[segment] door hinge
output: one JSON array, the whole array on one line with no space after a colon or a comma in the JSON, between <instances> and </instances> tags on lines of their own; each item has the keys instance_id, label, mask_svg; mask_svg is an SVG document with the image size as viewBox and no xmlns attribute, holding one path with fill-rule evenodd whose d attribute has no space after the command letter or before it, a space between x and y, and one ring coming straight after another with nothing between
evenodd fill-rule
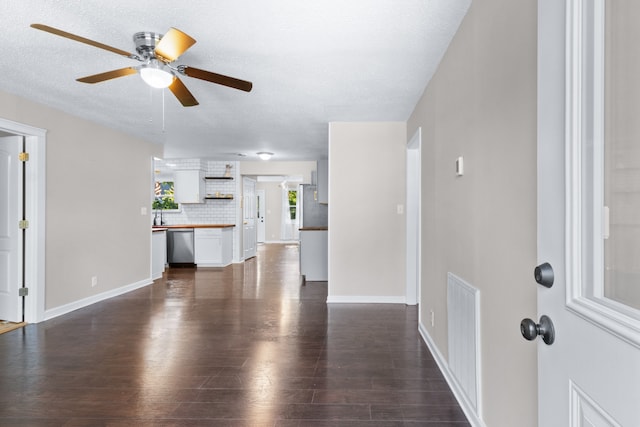
<instances>
[{"instance_id":1,"label":"door hinge","mask_svg":"<svg viewBox=\"0 0 640 427\"><path fill-rule=\"evenodd\" d=\"M25 220L20 220L18 226L19 224L19 229L23 229L22 230L30 228L29 227L29 221Z\"/></svg>"},{"instance_id":2,"label":"door hinge","mask_svg":"<svg viewBox=\"0 0 640 427\"><path fill-rule=\"evenodd\" d=\"M23 162L25 162L29 161L29 153L27 152L20 152L18 156L19 160Z\"/></svg>"},{"instance_id":3,"label":"door hinge","mask_svg":"<svg viewBox=\"0 0 640 427\"><path fill-rule=\"evenodd\" d=\"M24 287L20 288L19 289L19 297L23 297L28 296L28 288Z\"/></svg>"}]
</instances>

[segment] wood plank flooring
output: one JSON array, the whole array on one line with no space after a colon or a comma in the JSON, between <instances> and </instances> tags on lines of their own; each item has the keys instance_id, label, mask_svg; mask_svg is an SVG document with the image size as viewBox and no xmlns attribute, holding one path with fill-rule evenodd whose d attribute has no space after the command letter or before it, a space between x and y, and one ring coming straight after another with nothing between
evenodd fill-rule
<instances>
[{"instance_id":1,"label":"wood plank flooring","mask_svg":"<svg viewBox=\"0 0 640 427\"><path fill-rule=\"evenodd\" d=\"M469 425L417 331L417 308L394 304L326 304L327 283L312 281L301 287L298 268L298 249L297 245L272 244L259 246L258 256L244 263L216 269L171 269L152 285L51 320L0 335L0 426L242 426L297 427L344 426L409 426L456 427Z\"/></svg>"}]
</instances>

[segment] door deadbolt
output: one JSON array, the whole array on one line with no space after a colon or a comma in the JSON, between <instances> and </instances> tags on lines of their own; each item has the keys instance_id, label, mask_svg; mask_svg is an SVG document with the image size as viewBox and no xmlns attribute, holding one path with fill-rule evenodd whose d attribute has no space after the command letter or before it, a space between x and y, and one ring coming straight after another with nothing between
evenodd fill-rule
<instances>
[{"instance_id":1,"label":"door deadbolt","mask_svg":"<svg viewBox=\"0 0 640 427\"><path fill-rule=\"evenodd\" d=\"M538 335L542 336L543 341L548 345L554 344L555 336L555 332L553 323L549 317L543 314L540 319L540 323L536 324L532 319L527 318L522 320L520 325L521 333L526 340L534 340Z\"/></svg>"},{"instance_id":2,"label":"door deadbolt","mask_svg":"<svg viewBox=\"0 0 640 427\"><path fill-rule=\"evenodd\" d=\"M534 269L534 277L537 283L548 288L551 288L554 282L554 274L552 266L548 263L544 263L539 265Z\"/></svg>"}]
</instances>

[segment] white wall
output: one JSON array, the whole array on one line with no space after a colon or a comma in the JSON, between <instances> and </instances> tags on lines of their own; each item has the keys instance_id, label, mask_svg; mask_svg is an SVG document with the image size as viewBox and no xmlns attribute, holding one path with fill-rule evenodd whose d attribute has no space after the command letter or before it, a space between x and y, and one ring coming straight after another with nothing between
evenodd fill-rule
<instances>
[{"instance_id":1,"label":"white wall","mask_svg":"<svg viewBox=\"0 0 640 427\"><path fill-rule=\"evenodd\" d=\"M47 130L46 186L46 294L45 309L50 310L132 284L150 283L151 197L152 157L163 153L160 147L10 94L0 92L0 117ZM98 276L98 286L91 287L91 276ZM147 215L141 215L141 208L147 208Z\"/></svg>"},{"instance_id":2,"label":"white wall","mask_svg":"<svg viewBox=\"0 0 640 427\"><path fill-rule=\"evenodd\" d=\"M405 302L405 216L397 213L398 205L405 205L406 124L402 122L368 123L344 123L332 122L329 128L329 261L328 302Z\"/></svg>"},{"instance_id":3,"label":"white wall","mask_svg":"<svg viewBox=\"0 0 640 427\"><path fill-rule=\"evenodd\" d=\"M422 325L443 355L447 357L446 273L450 271L481 290L481 368L484 420L489 427L513 426L532 427L537 425L537 369L536 346L520 337L519 325L522 318L535 316L537 286L533 279L536 256L536 69L537 2L514 2L502 0L476 0L472 4L438 69L408 122L407 133L412 136L418 127L422 127L422 193L423 206L421 319L429 319L430 309L435 311L435 327L425 320ZM457 156L464 156L465 176L456 178L454 164Z\"/></svg>"}]
</instances>

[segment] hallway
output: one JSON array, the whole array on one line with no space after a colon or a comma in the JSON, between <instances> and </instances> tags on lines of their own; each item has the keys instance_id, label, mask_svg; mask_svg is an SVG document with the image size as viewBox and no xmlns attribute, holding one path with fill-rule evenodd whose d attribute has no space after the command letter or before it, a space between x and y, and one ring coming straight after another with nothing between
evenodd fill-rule
<instances>
[{"instance_id":1,"label":"hallway","mask_svg":"<svg viewBox=\"0 0 640 427\"><path fill-rule=\"evenodd\" d=\"M258 246L258 255L244 263L216 269L170 269L152 285L51 320L0 335L0 426L305 426L415 426L448 427L469 426L417 330L417 308L396 304L326 304L327 286L324 282L299 283L297 245L270 244Z\"/></svg>"}]
</instances>

